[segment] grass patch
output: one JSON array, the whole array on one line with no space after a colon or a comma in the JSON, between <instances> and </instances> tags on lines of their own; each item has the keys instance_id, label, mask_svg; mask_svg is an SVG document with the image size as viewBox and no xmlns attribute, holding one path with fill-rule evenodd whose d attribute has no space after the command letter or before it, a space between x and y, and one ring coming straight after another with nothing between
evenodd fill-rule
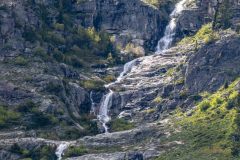
<instances>
[{"instance_id":1,"label":"grass patch","mask_svg":"<svg viewBox=\"0 0 240 160\"><path fill-rule=\"evenodd\" d=\"M195 49L198 49L200 45L200 44L204 43L202 44L208 44L214 42L219 39L219 34L215 31L212 29L212 23L208 23L210 24L203 25L202 27L194 36L188 37L183 38L178 44L181 45L191 44L195 45Z\"/></svg>"},{"instance_id":2,"label":"grass patch","mask_svg":"<svg viewBox=\"0 0 240 160\"><path fill-rule=\"evenodd\" d=\"M199 160L225 160L227 159L236 160L240 158L240 105L239 100L240 94L236 90L236 86L240 81L239 79L230 85L227 89L223 87L215 93L205 97L203 101L199 103L191 116L181 112L176 113L173 117L176 128L180 128L181 132L173 134L167 141L183 141L185 144L161 155L157 160L170 160L174 159L183 160L192 160L190 159ZM229 102L233 100L235 102L228 107Z\"/></svg>"}]
</instances>

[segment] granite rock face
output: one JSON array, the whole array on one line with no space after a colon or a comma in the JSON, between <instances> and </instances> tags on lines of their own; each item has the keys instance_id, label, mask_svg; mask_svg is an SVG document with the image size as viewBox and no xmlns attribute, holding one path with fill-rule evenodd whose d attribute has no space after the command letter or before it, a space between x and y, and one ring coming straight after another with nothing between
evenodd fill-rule
<instances>
[{"instance_id":1,"label":"granite rock face","mask_svg":"<svg viewBox=\"0 0 240 160\"><path fill-rule=\"evenodd\" d=\"M93 0L91 1L87 1L74 6L75 8L74 13L75 11L79 18L76 21L87 27L94 27L100 30L105 30L110 33L114 35L118 41L124 45L128 43L135 43L136 45L145 46L146 48L154 51L157 43L159 39L163 34L168 18L167 10L159 10L141 1L137 0L130 0L132 1L124 0L107 0L105 1ZM164 6L167 8L168 6Z\"/></svg>"},{"instance_id":2,"label":"granite rock face","mask_svg":"<svg viewBox=\"0 0 240 160\"><path fill-rule=\"evenodd\" d=\"M229 36L230 37L225 37L217 43L207 45L202 48L194 55L190 59L187 67L186 78L186 85L191 93L198 93L204 91L215 91L221 86L225 83L229 83L239 76L240 72L240 68L237 66L240 66L240 41L239 37Z\"/></svg>"}]
</instances>

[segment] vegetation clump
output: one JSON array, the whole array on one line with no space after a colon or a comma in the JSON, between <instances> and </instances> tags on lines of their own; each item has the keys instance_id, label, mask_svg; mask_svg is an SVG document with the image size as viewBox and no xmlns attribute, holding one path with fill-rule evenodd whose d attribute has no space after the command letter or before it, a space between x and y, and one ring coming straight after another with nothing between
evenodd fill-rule
<instances>
[{"instance_id":1,"label":"vegetation clump","mask_svg":"<svg viewBox=\"0 0 240 160\"><path fill-rule=\"evenodd\" d=\"M208 44L213 42L219 39L219 35L217 31L213 30L212 25L212 23L208 23L210 24L203 25L201 29L193 36L189 37L186 37L183 39L177 44L182 45L190 44L195 45L195 49L198 49L200 44Z\"/></svg>"},{"instance_id":2,"label":"vegetation clump","mask_svg":"<svg viewBox=\"0 0 240 160\"><path fill-rule=\"evenodd\" d=\"M76 146L78 147L74 146L70 146L72 147L68 147L70 148L65 152L64 157L74 157L81 156L88 153L88 150L83 146Z\"/></svg>"},{"instance_id":3,"label":"vegetation clump","mask_svg":"<svg viewBox=\"0 0 240 160\"><path fill-rule=\"evenodd\" d=\"M20 117L20 114L19 113L14 111L15 110L11 110L6 107L2 106L0 106L0 127L3 128L7 127L14 124L18 124L17 123Z\"/></svg>"},{"instance_id":4,"label":"vegetation clump","mask_svg":"<svg viewBox=\"0 0 240 160\"><path fill-rule=\"evenodd\" d=\"M196 109L194 109L191 115L187 115L187 113L182 112L178 112L174 114L174 118L175 127L180 128L181 132L175 133L169 137L168 141L182 141L184 144L178 147L170 152L165 153L158 158L160 160L169 160L177 158L182 160L187 159L194 159L196 158L200 160L211 159L217 159L221 160L230 159L240 159L240 139L239 141L240 133L240 105L239 100L240 95L238 90L236 86L240 83L239 79L229 85L227 89L223 87L217 92L206 97L198 104Z\"/></svg>"},{"instance_id":5,"label":"vegetation clump","mask_svg":"<svg viewBox=\"0 0 240 160\"><path fill-rule=\"evenodd\" d=\"M29 150L25 148L21 147L17 144L15 143L10 147L10 151L20 156L20 159L25 160L31 160L40 159L42 160L55 159L57 158L55 154L55 150L56 148L54 147L42 145L39 146L34 148L33 150Z\"/></svg>"},{"instance_id":6,"label":"vegetation clump","mask_svg":"<svg viewBox=\"0 0 240 160\"><path fill-rule=\"evenodd\" d=\"M104 88L104 82L99 80L86 80L81 82L81 86L82 86L87 89L92 90L103 90Z\"/></svg>"},{"instance_id":7,"label":"vegetation clump","mask_svg":"<svg viewBox=\"0 0 240 160\"><path fill-rule=\"evenodd\" d=\"M109 125L110 127L111 132L116 132L120 131L129 130L134 128L134 124L127 121L121 118L117 118L117 119L112 120Z\"/></svg>"},{"instance_id":8,"label":"vegetation clump","mask_svg":"<svg viewBox=\"0 0 240 160\"><path fill-rule=\"evenodd\" d=\"M26 66L28 64L28 60L24 57L22 56L18 56L17 58L16 56L14 63L17 65L22 66Z\"/></svg>"}]
</instances>

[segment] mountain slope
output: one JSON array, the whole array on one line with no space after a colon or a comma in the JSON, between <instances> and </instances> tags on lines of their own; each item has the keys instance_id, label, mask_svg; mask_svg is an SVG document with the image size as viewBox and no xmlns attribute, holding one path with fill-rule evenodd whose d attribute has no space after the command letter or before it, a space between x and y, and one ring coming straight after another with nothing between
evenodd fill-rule
<instances>
[{"instance_id":1,"label":"mountain slope","mask_svg":"<svg viewBox=\"0 0 240 160\"><path fill-rule=\"evenodd\" d=\"M183 11L172 18L170 14L178 1L160 0L162 1L118 0L114 1L110 0L102 1L91 0L81 1L41 1L37 0L29 1L7 1L3 0L0 4L0 111L0 159L56 159L61 157L71 159L144 159L239 159L239 108L240 42L239 29L240 15L239 4L233 0L225 0L221 3L207 0L186 0ZM158 54L153 54L159 39L164 35L164 30L170 18L175 20L176 28L173 38L173 47ZM98 115L109 88L114 92L107 106L108 113L111 119L106 125L109 129L110 133L103 134L104 130ZM135 58L134 63L120 79L115 79L124 68L122 64Z\"/></svg>"}]
</instances>

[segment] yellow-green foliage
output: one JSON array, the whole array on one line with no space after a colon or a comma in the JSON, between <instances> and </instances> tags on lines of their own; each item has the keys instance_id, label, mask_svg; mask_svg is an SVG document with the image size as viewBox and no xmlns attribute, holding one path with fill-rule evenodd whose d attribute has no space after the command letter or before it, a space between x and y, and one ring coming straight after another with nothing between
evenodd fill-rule
<instances>
[{"instance_id":1,"label":"yellow-green foliage","mask_svg":"<svg viewBox=\"0 0 240 160\"><path fill-rule=\"evenodd\" d=\"M129 54L130 54L134 57L140 57L145 55L145 52L143 47L136 45L132 43L128 43L125 48L124 51L128 53Z\"/></svg>"},{"instance_id":2,"label":"yellow-green foliage","mask_svg":"<svg viewBox=\"0 0 240 160\"><path fill-rule=\"evenodd\" d=\"M134 128L134 124L127 121L121 118L119 118L112 120L110 123L110 128L112 132L122 131L127 130Z\"/></svg>"},{"instance_id":3,"label":"yellow-green foliage","mask_svg":"<svg viewBox=\"0 0 240 160\"><path fill-rule=\"evenodd\" d=\"M13 124L19 119L20 115L19 113L12 111L6 108L7 107L0 106L0 127L6 127L10 124L9 123Z\"/></svg>"},{"instance_id":4,"label":"yellow-green foliage","mask_svg":"<svg viewBox=\"0 0 240 160\"><path fill-rule=\"evenodd\" d=\"M155 6L159 6L160 2L160 0L144 0L144 2Z\"/></svg>"},{"instance_id":5,"label":"yellow-green foliage","mask_svg":"<svg viewBox=\"0 0 240 160\"><path fill-rule=\"evenodd\" d=\"M173 76L176 71L176 68L172 68L168 69L166 74L168 75L166 76Z\"/></svg>"},{"instance_id":6,"label":"yellow-green foliage","mask_svg":"<svg viewBox=\"0 0 240 160\"><path fill-rule=\"evenodd\" d=\"M176 0L144 0L142 1L148 4L156 7L160 7L165 5L169 3L170 2L174 2L175 4Z\"/></svg>"},{"instance_id":7,"label":"yellow-green foliage","mask_svg":"<svg viewBox=\"0 0 240 160\"><path fill-rule=\"evenodd\" d=\"M179 45L189 44L193 44L197 46L195 47L198 48L198 46L200 43L204 43L207 44L215 41L220 38L219 37L218 33L216 31L212 30L212 23L208 23L210 24L203 25L201 29L193 36L189 37L186 37L179 42Z\"/></svg>"},{"instance_id":8,"label":"yellow-green foliage","mask_svg":"<svg viewBox=\"0 0 240 160\"><path fill-rule=\"evenodd\" d=\"M105 76L103 80L108 83L112 82L116 80L116 77L112 75L107 75L106 78Z\"/></svg>"},{"instance_id":9,"label":"yellow-green foliage","mask_svg":"<svg viewBox=\"0 0 240 160\"><path fill-rule=\"evenodd\" d=\"M97 80L84 80L86 81L82 81L81 84L84 88L91 90L99 90L103 89L104 82Z\"/></svg>"},{"instance_id":10,"label":"yellow-green foliage","mask_svg":"<svg viewBox=\"0 0 240 160\"><path fill-rule=\"evenodd\" d=\"M158 160L169 160L176 159L182 160L195 159L202 160L211 159L224 160L228 159L230 160L239 159L240 153L240 143L239 139L240 135L240 94L236 89L236 85L240 82L240 78L234 82L226 89L222 88L214 94L210 95L197 105L197 108L193 110L192 116L186 115L183 113L174 115L176 127L180 127L181 131L180 133L173 134L170 138L170 140L174 140L183 141L184 145L160 156ZM229 109L228 105L230 101L234 102Z\"/></svg>"},{"instance_id":11,"label":"yellow-green foliage","mask_svg":"<svg viewBox=\"0 0 240 160\"><path fill-rule=\"evenodd\" d=\"M17 65L24 66L28 64L28 60L24 57L23 56L19 56L15 58L14 63Z\"/></svg>"},{"instance_id":12,"label":"yellow-green foliage","mask_svg":"<svg viewBox=\"0 0 240 160\"><path fill-rule=\"evenodd\" d=\"M152 114L152 113L156 112L156 108L151 108L144 110L144 113L148 114Z\"/></svg>"},{"instance_id":13,"label":"yellow-green foliage","mask_svg":"<svg viewBox=\"0 0 240 160\"><path fill-rule=\"evenodd\" d=\"M155 103L161 103L162 101L162 97L158 96L160 97L156 97L153 101Z\"/></svg>"},{"instance_id":14,"label":"yellow-green foliage","mask_svg":"<svg viewBox=\"0 0 240 160\"><path fill-rule=\"evenodd\" d=\"M55 22L54 27L55 29L61 31L65 30L64 29L64 24L56 23Z\"/></svg>"}]
</instances>

